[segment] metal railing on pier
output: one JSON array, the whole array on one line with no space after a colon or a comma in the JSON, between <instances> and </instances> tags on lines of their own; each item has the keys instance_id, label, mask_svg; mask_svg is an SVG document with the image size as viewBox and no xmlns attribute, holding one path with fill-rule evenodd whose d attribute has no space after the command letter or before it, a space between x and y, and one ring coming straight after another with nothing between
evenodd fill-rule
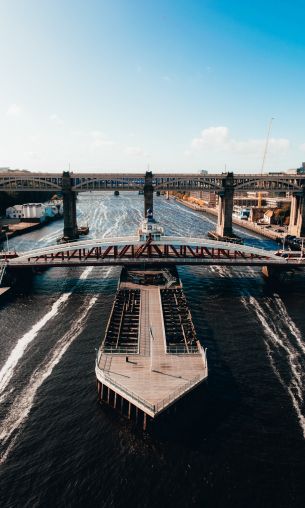
<instances>
[{"instance_id":1,"label":"metal railing on pier","mask_svg":"<svg viewBox=\"0 0 305 508\"><path fill-rule=\"evenodd\" d=\"M200 352L197 347L198 346L188 346L188 347L184 345L167 345L166 352L166 353L171 354L200 354Z\"/></svg>"},{"instance_id":2,"label":"metal railing on pier","mask_svg":"<svg viewBox=\"0 0 305 508\"><path fill-rule=\"evenodd\" d=\"M124 347L119 347L119 348L107 346L103 348L103 353L107 354L116 355L114 354L123 355L128 355L137 354L139 353L138 346L138 345L134 346Z\"/></svg>"},{"instance_id":3,"label":"metal railing on pier","mask_svg":"<svg viewBox=\"0 0 305 508\"><path fill-rule=\"evenodd\" d=\"M120 392L131 398L134 401L139 403L145 408L149 410L154 416L160 412L181 396L189 391L202 381L207 378L208 370L206 360L206 350L200 346L202 355L204 360L204 364L203 373L197 376L186 382L180 387L173 391L169 396L165 398L157 404L152 404L147 401L116 381L106 373L106 371L99 366L100 360L102 353L100 350L96 360L96 367L97 371L101 374L102 378L112 386L117 388Z\"/></svg>"},{"instance_id":4,"label":"metal railing on pier","mask_svg":"<svg viewBox=\"0 0 305 508\"><path fill-rule=\"evenodd\" d=\"M1 286L3 278L5 273L6 267L7 266L5 262L4 261L0 261L0 286Z\"/></svg>"}]
</instances>

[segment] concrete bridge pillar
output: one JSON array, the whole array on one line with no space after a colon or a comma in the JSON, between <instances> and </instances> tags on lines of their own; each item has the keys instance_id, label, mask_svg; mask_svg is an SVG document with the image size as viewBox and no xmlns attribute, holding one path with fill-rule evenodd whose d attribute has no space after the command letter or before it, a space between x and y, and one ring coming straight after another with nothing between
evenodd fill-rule
<instances>
[{"instance_id":1,"label":"concrete bridge pillar","mask_svg":"<svg viewBox=\"0 0 305 508\"><path fill-rule=\"evenodd\" d=\"M69 172L63 172L62 183L63 202L64 220L64 238L69 240L73 240L78 238L78 232L76 216L76 193L71 190L72 184Z\"/></svg>"},{"instance_id":2,"label":"concrete bridge pillar","mask_svg":"<svg viewBox=\"0 0 305 508\"><path fill-rule=\"evenodd\" d=\"M223 187L221 191L219 191L218 216L217 226L216 229L216 233L221 236L233 236L232 225L233 202L234 190L234 182L233 173L228 173L226 177L222 180Z\"/></svg>"},{"instance_id":3,"label":"concrete bridge pillar","mask_svg":"<svg viewBox=\"0 0 305 508\"><path fill-rule=\"evenodd\" d=\"M294 193L292 196L291 201L290 220L288 229L288 233L298 237L305 236L305 188L303 188L302 191Z\"/></svg>"},{"instance_id":4,"label":"concrete bridge pillar","mask_svg":"<svg viewBox=\"0 0 305 508\"><path fill-rule=\"evenodd\" d=\"M144 216L147 217L147 210L150 209L153 213L153 193L152 176L152 172L146 172L145 176L144 193Z\"/></svg>"}]
</instances>

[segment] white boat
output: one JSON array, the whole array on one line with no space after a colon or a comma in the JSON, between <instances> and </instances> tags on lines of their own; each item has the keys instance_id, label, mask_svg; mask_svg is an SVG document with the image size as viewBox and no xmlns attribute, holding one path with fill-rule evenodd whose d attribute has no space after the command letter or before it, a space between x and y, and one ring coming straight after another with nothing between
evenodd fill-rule
<instances>
[{"instance_id":1,"label":"white boat","mask_svg":"<svg viewBox=\"0 0 305 508\"><path fill-rule=\"evenodd\" d=\"M156 241L160 240L163 235L164 237L164 228L154 219L152 210L148 208L147 212L147 216L142 222L138 230L139 240L144 241L151 239Z\"/></svg>"}]
</instances>

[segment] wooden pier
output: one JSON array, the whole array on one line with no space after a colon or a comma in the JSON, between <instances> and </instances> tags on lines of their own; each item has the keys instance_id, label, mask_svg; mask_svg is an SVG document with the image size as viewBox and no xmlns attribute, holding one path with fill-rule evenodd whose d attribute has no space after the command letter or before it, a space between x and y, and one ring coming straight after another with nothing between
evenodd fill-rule
<instances>
[{"instance_id":1,"label":"wooden pier","mask_svg":"<svg viewBox=\"0 0 305 508\"><path fill-rule=\"evenodd\" d=\"M198 341L182 289L170 273L162 283L143 285L138 283L137 277L122 279L112 310L104 340L96 361L96 371L99 399L121 410L129 418L140 419L146 429L147 417L154 418L207 378L208 372L205 351ZM131 301L134 306L134 320L130 317ZM131 337L130 345L125 339L129 329ZM135 346L135 325L138 339ZM153 273L158 277L158 269ZM122 307L123 298L125 302Z\"/></svg>"}]
</instances>

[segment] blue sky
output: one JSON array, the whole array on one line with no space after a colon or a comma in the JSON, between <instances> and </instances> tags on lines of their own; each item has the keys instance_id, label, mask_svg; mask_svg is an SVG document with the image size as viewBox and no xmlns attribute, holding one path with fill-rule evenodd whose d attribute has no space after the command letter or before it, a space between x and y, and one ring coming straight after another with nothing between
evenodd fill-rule
<instances>
[{"instance_id":1,"label":"blue sky","mask_svg":"<svg viewBox=\"0 0 305 508\"><path fill-rule=\"evenodd\" d=\"M173 0L0 0L0 51L1 73L0 116L0 166L46 171L60 171L69 167L76 171L145 171L148 164L153 171L197 171L201 169L243 171L260 170L269 119L274 116L265 170L281 170L299 166L305 158L305 5L301 1Z\"/></svg>"}]
</instances>

